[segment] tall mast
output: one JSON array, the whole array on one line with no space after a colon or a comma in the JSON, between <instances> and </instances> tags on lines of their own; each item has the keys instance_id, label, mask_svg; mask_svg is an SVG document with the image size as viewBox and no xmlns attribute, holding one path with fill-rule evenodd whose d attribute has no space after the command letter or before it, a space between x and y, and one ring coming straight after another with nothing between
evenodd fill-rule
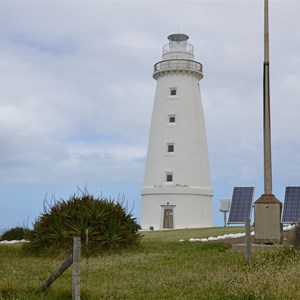
<instances>
[{"instance_id":1,"label":"tall mast","mask_svg":"<svg viewBox=\"0 0 300 300\"><path fill-rule=\"evenodd\" d=\"M268 0L265 0L264 5L264 55L263 78L263 105L264 117L263 115L264 121L264 194L272 194L272 169L271 146L271 139L270 104L270 94L269 71L269 31L268 8Z\"/></svg>"},{"instance_id":2,"label":"tall mast","mask_svg":"<svg viewBox=\"0 0 300 300\"><path fill-rule=\"evenodd\" d=\"M264 53L263 76L263 112L264 134L264 194L259 199L255 201L254 206L255 239L256 243L272 244L277 243L282 243L283 239L283 229L281 221L282 204L272 193L272 171L271 148L270 104L270 95L269 72L269 43L268 8L268 0L264 0Z\"/></svg>"}]
</instances>

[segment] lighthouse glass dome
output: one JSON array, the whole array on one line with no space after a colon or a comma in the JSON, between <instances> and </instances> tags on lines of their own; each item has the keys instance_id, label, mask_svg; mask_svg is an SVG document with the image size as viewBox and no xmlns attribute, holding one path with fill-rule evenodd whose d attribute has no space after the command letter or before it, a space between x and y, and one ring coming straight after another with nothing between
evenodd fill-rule
<instances>
[{"instance_id":1,"label":"lighthouse glass dome","mask_svg":"<svg viewBox=\"0 0 300 300\"><path fill-rule=\"evenodd\" d=\"M178 52L183 52L182 54L191 54L190 58L192 59L194 54L194 47L190 44L187 43L188 38L189 39L188 35L184 34L173 34L168 36L169 42L169 43L163 46L163 58L165 58L164 55L170 52L175 52L180 51Z\"/></svg>"},{"instance_id":2,"label":"lighthouse glass dome","mask_svg":"<svg viewBox=\"0 0 300 300\"><path fill-rule=\"evenodd\" d=\"M212 226L212 193L204 117L200 92L199 82L203 77L203 71L202 64L194 60L194 47L188 43L189 35L176 33L168 36L169 43L163 46L162 60L154 65L153 77L157 82L153 109L143 187L141 193L142 197L141 214L141 228L148 229L196 228Z\"/></svg>"}]
</instances>

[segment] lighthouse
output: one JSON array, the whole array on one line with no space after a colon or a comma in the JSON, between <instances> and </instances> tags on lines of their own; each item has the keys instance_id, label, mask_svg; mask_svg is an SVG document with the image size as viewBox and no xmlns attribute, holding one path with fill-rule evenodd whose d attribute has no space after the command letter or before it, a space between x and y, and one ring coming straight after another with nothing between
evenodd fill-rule
<instances>
[{"instance_id":1,"label":"lighthouse","mask_svg":"<svg viewBox=\"0 0 300 300\"><path fill-rule=\"evenodd\" d=\"M147 158L144 177L143 187L141 191L142 200L141 207L141 229L148 230L212 227L212 192L206 134L199 82L203 77L203 69L202 64L194 60L194 47L188 43L189 35L176 33L168 36L169 43L163 46L162 60L154 65L153 78L157 81L155 97L150 130Z\"/></svg>"}]
</instances>

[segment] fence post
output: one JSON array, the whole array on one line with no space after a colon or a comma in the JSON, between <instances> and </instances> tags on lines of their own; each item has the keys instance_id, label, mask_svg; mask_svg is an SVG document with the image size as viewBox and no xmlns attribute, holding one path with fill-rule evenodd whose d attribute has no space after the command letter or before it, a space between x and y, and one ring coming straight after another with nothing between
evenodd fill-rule
<instances>
[{"instance_id":1,"label":"fence post","mask_svg":"<svg viewBox=\"0 0 300 300\"><path fill-rule=\"evenodd\" d=\"M252 260L251 253L251 234L250 219L248 219L245 221L245 225L246 247L246 261L249 265L250 264Z\"/></svg>"},{"instance_id":2,"label":"fence post","mask_svg":"<svg viewBox=\"0 0 300 300\"><path fill-rule=\"evenodd\" d=\"M51 274L40 286L36 291L36 293L42 292L48 289L55 280L68 268L72 265L73 261L73 257L71 256L70 256L62 263L60 267L53 272Z\"/></svg>"},{"instance_id":3,"label":"fence post","mask_svg":"<svg viewBox=\"0 0 300 300\"><path fill-rule=\"evenodd\" d=\"M80 300L80 266L81 246L81 238L79 237L74 237L73 240L73 260L72 279L72 300Z\"/></svg>"},{"instance_id":4,"label":"fence post","mask_svg":"<svg viewBox=\"0 0 300 300\"><path fill-rule=\"evenodd\" d=\"M88 254L89 248L89 232L87 228L86 230L86 246L85 244L86 248L85 250L86 264L86 291L88 297L89 294L88 281L89 277L88 279L89 271L89 252Z\"/></svg>"}]
</instances>

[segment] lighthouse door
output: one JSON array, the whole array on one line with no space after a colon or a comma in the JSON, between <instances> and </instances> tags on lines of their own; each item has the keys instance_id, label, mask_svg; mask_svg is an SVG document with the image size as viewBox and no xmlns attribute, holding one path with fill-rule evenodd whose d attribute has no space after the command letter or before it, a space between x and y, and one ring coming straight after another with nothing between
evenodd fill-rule
<instances>
[{"instance_id":1,"label":"lighthouse door","mask_svg":"<svg viewBox=\"0 0 300 300\"><path fill-rule=\"evenodd\" d=\"M173 228L173 209L164 209L164 215L163 228Z\"/></svg>"}]
</instances>

